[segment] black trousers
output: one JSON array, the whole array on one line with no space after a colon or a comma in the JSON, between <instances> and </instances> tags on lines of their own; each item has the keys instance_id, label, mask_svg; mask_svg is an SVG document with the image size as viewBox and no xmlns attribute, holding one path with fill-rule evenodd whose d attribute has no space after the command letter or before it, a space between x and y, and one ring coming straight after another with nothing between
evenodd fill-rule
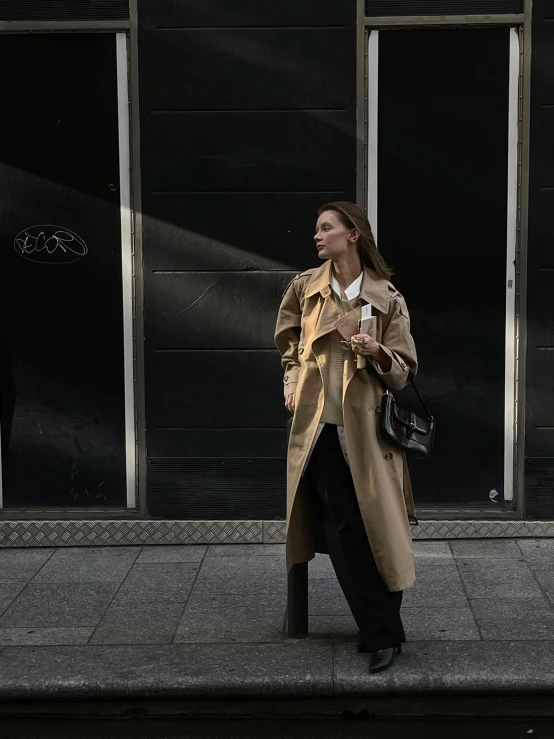
<instances>
[{"instance_id":1,"label":"black trousers","mask_svg":"<svg viewBox=\"0 0 554 739\"><path fill-rule=\"evenodd\" d=\"M312 453L307 471L308 480L314 512L322 526L331 560L339 582L360 631L361 636L370 652L404 643L405 635L400 614L402 591L390 592L386 587L378 571L369 543L361 515L351 474L342 452L336 427L326 423Z\"/></svg>"}]
</instances>

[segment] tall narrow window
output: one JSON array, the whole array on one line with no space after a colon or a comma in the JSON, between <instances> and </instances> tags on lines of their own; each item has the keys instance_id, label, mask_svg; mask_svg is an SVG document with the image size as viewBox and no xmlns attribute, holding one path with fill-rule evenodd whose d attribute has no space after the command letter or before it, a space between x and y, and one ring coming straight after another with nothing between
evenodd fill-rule
<instances>
[{"instance_id":1,"label":"tall narrow window","mask_svg":"<svg viewBox=\"0 0 554 739\"><path fill-rule=\"evenodd\" d=\"M126 136L118 110L117 45L122 39L110 34L5 35L0 48L0 64L4 113L0 120L0 174L2 179L0 233L1 368L0 372L3 504L6 509L33 507L91 507L124 506L128 501L125 376L123 287L130 276L122 274L122 232L122 205L128 218L128 189L120 172L121 144Z\"/></svg>"},{"instance_id":2,"label":"tall narrow window","mask_svg":"<svg viewBox=\"0 0 554 739\"><path fill-rule=\"evenodd\" d=\"M516 30L491 29L383 30L370 41L370 113L369 210L377 221L378 245L397 272L394 283L405 294L412 314L413 330L420 356L422 386L437 417L436 453L430 462L411 464L418 501L436 505L496 508L512 498L513 390L513 315L510 311L515 290L507 276L515 257L515 209L508 208L516 172L509 167L517 150L517 138L510 135L510 111L517 102L517 49L514 64L510 62ZM510 79L515 76L515 102Z\"/></svg>"}]
</instances>

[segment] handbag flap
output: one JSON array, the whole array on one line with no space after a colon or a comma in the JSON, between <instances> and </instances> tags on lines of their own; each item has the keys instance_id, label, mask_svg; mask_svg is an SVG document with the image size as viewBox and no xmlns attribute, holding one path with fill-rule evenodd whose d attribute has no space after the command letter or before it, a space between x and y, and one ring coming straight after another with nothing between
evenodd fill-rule
<instances>
[{"instance_id":1,"label":"handbag flap","mask_svg":"<svg viewBox=\"0 0 554 739\"><path fill-rule=\"evenodd\" d=\"M416 433L424 435L429 433L430 424L426 422L409 409L399 405L397 402L393 402L393 407L394 417L397 422L410 429L412 433Z\"/></svg>"}]
</instances>

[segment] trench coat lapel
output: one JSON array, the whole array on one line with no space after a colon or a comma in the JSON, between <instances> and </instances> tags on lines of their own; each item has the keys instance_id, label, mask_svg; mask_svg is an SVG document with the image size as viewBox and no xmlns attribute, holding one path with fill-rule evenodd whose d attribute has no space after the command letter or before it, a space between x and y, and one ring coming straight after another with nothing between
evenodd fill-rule
<instances>
[{"instance_id":1,"label":"trench coat lapel","mask_svg":"<svg viewBox=\"0 0 554 739\"><path fill-rule=\"evenodd\" d=\"M361 288L360 295L362 299L365 303L369 303L380 312L386 315L388 314L390 302L390 292L388 287L389 283L386 281L378 278L374 271L364 266L364 275Z\"/></svg>"},{"instance_id":2,"label":"trench coat lapel","mask_svg":"<svg viewBox=\"0 0 554 739\"><path fill-rule=\"evenodd\" d=\"M371 303L376 309L382 313L387 314L389 309L390 299L389 283L385 280L380 279L374 271L365 266L363 269L364 274L360 294L363 301L367 303ZM325 297L331 296L332 261L328 260L314 271L310 280L306 288L305 296L309 298L318 293Z\"/></svg>"},{"instance_id":3,"label":"trench coat lapel","mask_svg":"<svg viewBox=\"0 0 554 739\"><path fill-rule=\"evenodd\" d=\"M312 341L313 345L318 339L334 330L336 322L342 314L335 302L331 297L332 289L330 284L331 278L332 262L328 260L314 272L306 290L306 299L318 294L323 298L323 303Z\"/></svg>"},{"instance_id":4,"label":"trench coat lapel","mask_svg":"<svg viewBox=\"0 0 554 739\"><path fill-rule=\"evenodd\" d=\"M341 318L342 314L335 302L330 296L330 292L325 294L321 293L324 299L321 311L312 343L314 344L319 339L335 330L337 321Z\"/></svg>"},{"instance_id":5,"label":"trench coat lapel","mask_svg":"<svg viewBox=\"0 0 554 739\"><path fill-rule=\"evenodd\" d=\"M318 293L322 293L326 288L330 289L331 282L332 264L332 260L326 260L319 268L315 269L306 287L305 296L307 299Z\"/></svg>"}]
</instances>

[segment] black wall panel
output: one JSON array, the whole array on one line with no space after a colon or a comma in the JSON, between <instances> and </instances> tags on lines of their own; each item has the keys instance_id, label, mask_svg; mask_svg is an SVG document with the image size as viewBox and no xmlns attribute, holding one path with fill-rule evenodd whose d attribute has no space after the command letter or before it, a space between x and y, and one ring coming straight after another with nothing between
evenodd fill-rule
<instances>
[{"instance_id":1,"label":"black wall panel","mask_svg":"<svg viewBox=\"0 0 554 739\"><path fill-rule=\"evenodd\" d=\"M529 252L529 267L531 271L554 269L554 254L551 246L552 242L549 214L554 206L554 188L547 185L540 185L536 184L530 187L529 218L529 242L533 247ZM535 173L531 178L537 182L545 182L547 174L546 165L549 156L545 154L545 159L537 162L533 166ZM536 277L540 278L537 272Z\"/></svg>"},{"instance_id":2,"label":"black wall panel","mask_svg":"<svg viewBox=\"0 0 554 739\"><path fill-rule=\"evenodd\" d=\"M270 192L184 193L144 194L143 240L146 246L144 257L147 270L273 270L304 269L317 264L313 239L315 216L319 205L332 200L353 198L352 186L345 190L317 192Z\"/></svg>"},{"instance_id":3,"label":"black wall panel","mask_svg":"<svg viewBox=\"0 0 554 739\"><path fill-rule=\"evenodd\" d=\"M341 0L272 3L177 0L139 0L139 35L143 233L145 293L148 515L190 518L272 518L284 516L285 413L279 356L273 345L274 320L283 291L294 273L318 263L312 237L318 206L332 199L355 199L355 1Z\"/></svg>"},{"instance_id":4,"label":"black wall panel","mask_svg":"<svg viewBox=\"0 0 554 739\"><path fill-rule=\"evenodd\" d=\"M120 20L129 18L129 0L0 0L0 21L76 20L80 21L89 20Z\"/></svg>"},{"instance_id":5,"label":"black wall panel","mask_svg":"<svg viewBox=\"0 0 554 739\"><path fill-rule=\"evenodd\" d=\"M150 460L147 466L147 484L150 491L148 513L151 518L178 518L206 520L233 520L272 519L285 517L285 501L282 491L282 482L285 471L285 457L268 459L237 458L229 459L214 457L210 459L160 459Z\"/></svg>"},{"instance_id":6,"label":"black wall panel","mask_svg":"<svg viewBox=\"0 0 554 739\"><path fill-rule=\"evenodd\" d=\"M526 457L529 459L537 457L550 457L554 459L554 398L552 378L554 377L554 350L550 347L544 349L534 346L528 355L528 377L532 379L532 386L529 390L527 398L527 413L529 422L526 437Z\"/></svg>"},{"instance_id":7,"label":"black wall panel","mask_svg":"<svg viewBox=\"0 0 554 739\"><path fill-rule=\"evenodd\" d=\"M266 28L262 29L183 29L143 33L141 48L142 61L141 74L142 89L148 88L148 105L151 110L253 110L345 108L352 97L346 80L351 79L354 85L352 58L356 48L349 49L349 34L342 28Z\"/></svg>"},{"instance_id":8,"label":"black wall panel","mask_svg":"<svg viewBox=\"0 0 554 739\"><path fill-rule=\"evenodd\" d=\"M554 10L551 2L536 0L533 5L531 88L531 134L529 212L527 325L528 329L527 356L525 496L527 516L554 517L554 306L554 259L552 214L554 210L554 158L552 142L552 127L554 123L554 68L552 64L552 50L554 46Z\"/></svg>"},{"instance_id":9,"label":"black wall panel","mask_svg":"<svg viewBox=\"0 0 554 739\"><path fill-rule=\"evenodd\" d=\"M403 16L426 15L449 15L519 13L523 13L523 0L365 0L366 16Z\"/></svg>"},{"instance_id":10,"label":"black wall panel","mask_svg":"<svg viewBox=\"0 0 554 739\"><path fill-rule=\"evenodd\" d=\"M554 9L551 0L533 0L532 10L533 12L533 20L534 26L533 31L534 33L541 30L539 24L543 21L552 21L554 18Z\"/></svg>"},{"instance_id":11,"label":"black wall panel","mask_svg":"<svg viewBox=\"0 0 554 739\"><path fill-rule=\"evenodd\" d=\"M554 513L552 500L554 487L554 466L551 458L527 458L525 462L526 494L526 512L528 517L537 518L551 518Z\"/></svg>"},{"instance_id":12,"label":"black wall panel","mask_svg":"<svg viewBox=\"0 0 554 739\"><path fill-rule=\"evenodd\" d=\"M149 170L153 191L260 191L348 189L351 181L351 113L347 111L286 111L253 112L246 116L236 112L179 112L169 115L160 114L148 116L142 134L158 142L156 147L145 151L143 166ZM334 145L322 148L322 143L331 138Z\"/></svg>"},{"instance_id":13,"label":"black wall panel","mask_svg":"<svg viewBox=\"0 0 554 739\"><path fill-rule=\"evenodd\" d=\"M277 350L235 351L204 350L192 351L177 351L168 350L151 352L147 360L147 373L156 379L156 384L150 386L147 401L148 421L155 427L164 429L195 428L209 429L228 428L272 428L284 426L285 416L282 399L282 377Z\"/></svg>"},{"instance_id":14,"label":"black wall panel","mask_svg":"<svg viewBox=\"0 0 554 739\"><path fill-rule=\"evenodd\" d=\"M533 100L534 111L532 133L533 154L541 150L541 157L533 157L532 187L541 199L548 198L551 191L554 187L554 148L551 144L554 130L554 104L546 102L541 104L540 100L544 95L544 100L552 99L552 94L541 85L537 87L536 94L537 100ZM540 209L546 206L545 202L536 204L534 199L530 204L532 208L536 205Z\"/></svg>"},{"instance_id":15,"label":"black wall panel","mask_svg":"<svg viewBox=\"0 0 554 739\"><path fill-rule=\"evenodd\" d=\"M211 349L215 347L222 349L239 349L274 348L275 308L295 272L255 272L233 271L234 272L156 273L150 276L148 291L151 298L150 309L146 318L146 338L151 340L153 345L178 349Z\"/></svg>"},{"instance_id":16,"label":"black wall panel","mask_svg":"<svg viewBox=\"0 0 554 739\"><path fill-rule=\"evenodd\" d=\"M243 0L239 3L226 0L154 0L147 2L140 0L141 26L166 28L185 27L219 27L256 26L260 27L273 26L290 26L335 25L344 26L349 7L343 0L327 0L303 2L296 0L282 0L270 3L257 0Z\"/></svg>"},{"instance_id":17,"label":"black wall panel","mask_svg":"<svg viewBox=\"0 0 554 739\"><path fill-rule=\"evenodd\" d=\"M281 427L270 429L265 428L245 429L241 428L223 429L172 428L168 429L149 426L148 454L150 458L168 457L173 458L182 458L184 449L188 458L284 458L286 451L286 440Z\"/></svg>"},{"instance_id":18,"label":"black wall panel","mask_svg":"<svg viewBox=\"0 0 554 739\"><path fill-rule=\"evenodd\" d=\"M550 350L553 355L552 345L554 334L554 253L548 267L534 270L532 288L528 296L528 310L533 319L529 325L528 330L533 342L533 346L540 351ZM548 355L543 355L544 360Z\"/></svg>"}]
</instances>

